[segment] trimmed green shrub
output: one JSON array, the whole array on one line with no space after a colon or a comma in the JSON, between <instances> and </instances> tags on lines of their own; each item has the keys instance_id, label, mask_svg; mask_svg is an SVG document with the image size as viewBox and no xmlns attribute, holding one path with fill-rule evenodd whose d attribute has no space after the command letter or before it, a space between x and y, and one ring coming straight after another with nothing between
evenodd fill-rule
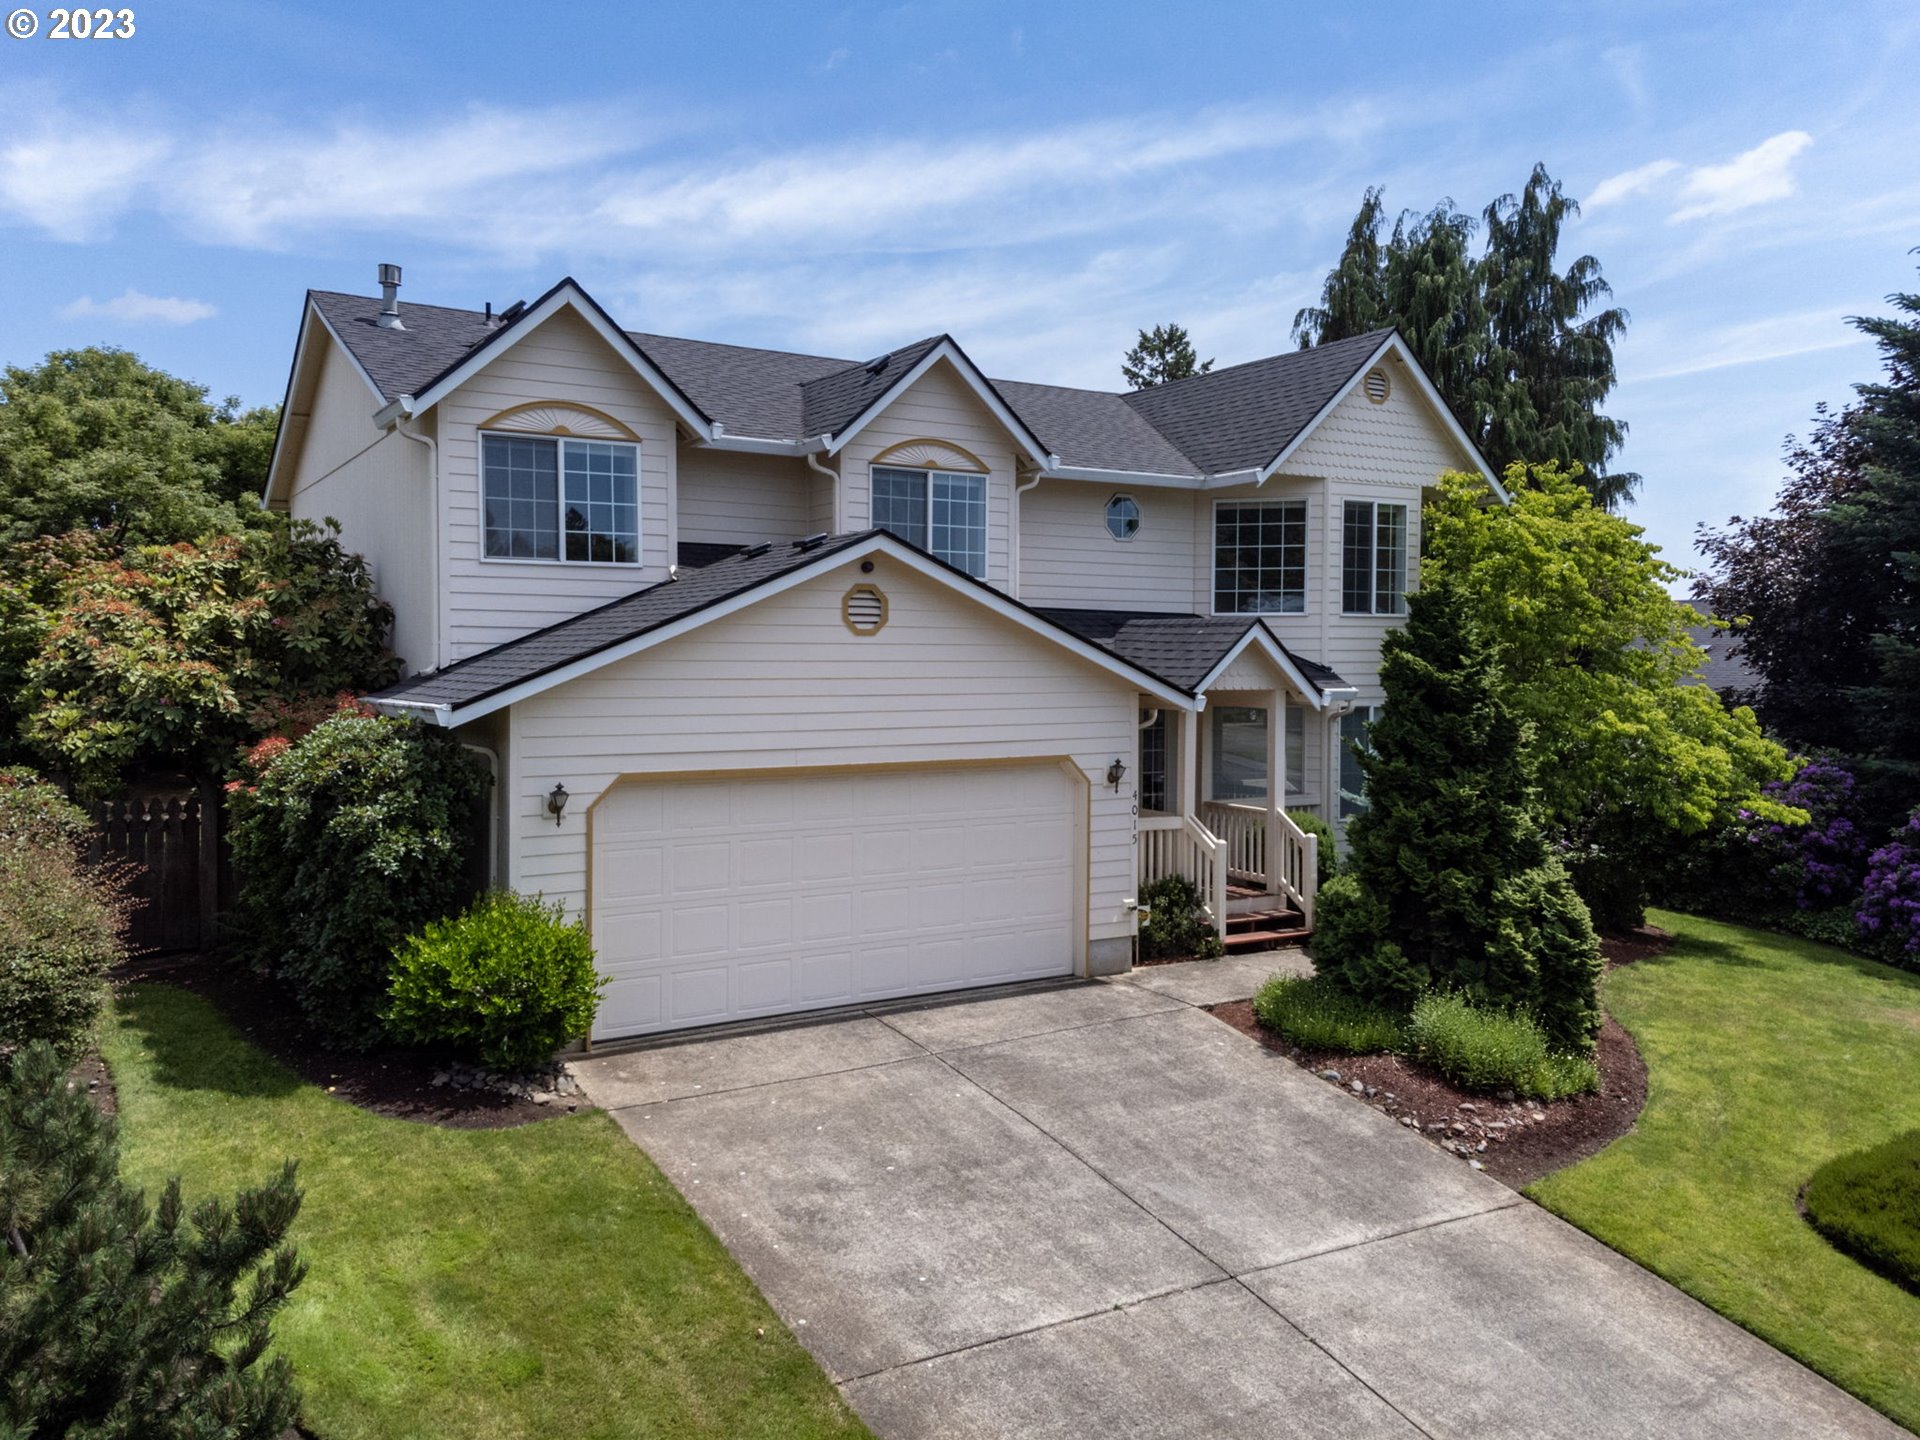
<instances>
[{"instance_id":1,"label":"trimmed green shrub","mask_svg":"<svg viewBox=\"0 0 1920 1440\"><path fill-rule=\"evenodd\" d=\"M21 770L0 771L0 1054L42 1040L70 1061L86 1050L104 1000L106 972L123 957L127 904L118 872L83 864L76 844L86 825L85 816L54 787Z\"/></svg>"},{"instance_id":2,"label":"trimmed green shrub","mask_svg":"<svg viewBox=\"0 0 1920 1440\"><path fill-rule=\"evenodd\" d=\"M271 1320L305 1276L305 1267L286 1238L302 1202L291 1160L272 1180L230 1202L206 1200L187 1213L176 1178L152 1207L120 1178L113 1122L100 1115L86 1092L69 1085L65 1060L40 1043L15 1054L0 1073L0 1202L8 1243L0 1246L0 1435L92 1440L136 1436L164 1440L276 1440L293 1426L300 1402L287 1359L269 1357Z\"/></svg>"},{"instance_id":3,"label":"trimmed green shrub","mask_svg":"<svg viewBox=\"0 0 1920 1440\"><path fill-rule=\"evenodd\" d=\"M1524 1096L1550 1101L1596 1090L1600 1081L1597 1068L1588 1055L1551 1050L1544 1030L1525 1012L1475 1006L1463 995L1437 992L1422 997L1414 1006L1407 1027L1408 1054L1464 1088L1483 1091L1509 1089Z\"/></svg>"},{"instance_id":4,"label":"trimmed green shrub","mask_svg":"<svg viewBox=\"0 0 1920 1440\"><path fill-rule=\"evenodd\" d=\"M1405 1022L1401 1016L1363 1000L1321 978L1277 975L1266 982L1252 1000L1254 1013L1262 1025L1306 1048L1357 1054L1389 1052L1403 1047Z\"/></svg>"},{"instance_id":5,"label":"trimmed green shrub","mask_svg":"<svg viewBox=\"0 0 1920 1440\"><path fill-rule=\"evenodd\" d=\"M1815 1172L1805 1192L1806 1214L1814 1227L1840 1249L1920 1296L1920 1130L1915 1130L1878 1146L1832 1159Z\"/></svg>"},{"instance_id":6,"label":"trimmed green shrub","mask_svg":"<svg viewBox=\"0 0 1920 1440\"><path fill-rule=\"evenodd\" d=\"M395 719L348 714L331 719L296 741L269 740L249 753L255 783L229 786L234 860L240 883L238 915L243 950L257 964L286 983L307 1019L336 1044L363 1049L381 1041L393 951L405 938L469 903L474 893L468 859L485 814L490 776L484 761L443 730Z\"/></svg>"},{"instance_id":7,"label":"trimmed green shrub","mask_svg":"<svg viewBox=\"0 0 1920 1440\"><path fill-rule=\"evenodd\" d=\"M1139 928L1139 953L1142 960L1178 957L1217 958L1224 951L1213 923L1206 917L1197 888L1187 878L1173 874L1152 882L1140 891L1139 904L1150 912Z\"/></svg>"},{"instance_id":8,"label":"trimmed green shrub","mask_svg":"<svg viewBox=\"0 0 1920 1440\"><path fill-rule=\"evenodd\" d=\"M530 1070L550 1060L559 1047L588 1033L603 983L596 973L591 943L583 925L567 923L562 908L509 892L491 892L458 917L431 923L396 949L385 1018L392 1034L404 1040L468 1049L490 1066L511 1071Z\"/></svg>"},{"instance_id":9,"label":"trimmed green shrub","mask_svg":"<svg viewBox=\"0 0 1920 1440\"><path fill-rule=\"evenodd\" d=\"M1318 838L1317 857L1317 884L1324 887L1336 873L1339 867L1336 831L1327 821L1307 811L1289 811L1289 816L1301 829Z\"/></svg>"},{"instance_id":10,"label":"trimmed green shrub","mask_svg":"<svg viewBox=\"0 0 1920 1440\"><path fill-rule=\"evenodd\" d=\"M1384 639L1381 678L1387 701L1358 756L1366 777L1367 810L1348 824L1349 864L1320 897L1315 964L1337 984L1383 1008L1403 1008L1427 988L1460 989L1492 1004L1521 1007L1538 1017L1556 1044L1589 1049L1598 1030L1598 945L1580 899L1549 855L1533 806L1526 729L1505 698L1493 647L1479 632L1454 583L1439 581L1410 598L1407 624Z\"/></svg>"}]
</instances>

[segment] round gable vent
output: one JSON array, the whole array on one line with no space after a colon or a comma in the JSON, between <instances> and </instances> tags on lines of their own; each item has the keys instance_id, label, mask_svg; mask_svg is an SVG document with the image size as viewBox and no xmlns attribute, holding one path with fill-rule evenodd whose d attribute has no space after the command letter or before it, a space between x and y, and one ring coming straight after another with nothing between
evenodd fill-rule
<instances>
[{"instance_id":1,"label":"round gable vent","mask_svg":"<svg viewBox=\"0 0 1920 1440\"><path fill-rule=\"evenodd\" d=\"M843 622L855 635L868 636L878 633L887 621L888 608L885 594L872 584L858 584L851 588L842 599Z\"/></svg>"},{"instance_id":2,"label":"round gable vent","mask_svg":"<svg viewBox=\"0 0 1920 1440\"><path fill-rule=\"evenodd\" d=\"M1384 404L1391 394L1391 378L1384 369L1376 368L1369 371L1364 377L1363 386L1366 396L1373 404Z\"/></svg>"}]
</instances>

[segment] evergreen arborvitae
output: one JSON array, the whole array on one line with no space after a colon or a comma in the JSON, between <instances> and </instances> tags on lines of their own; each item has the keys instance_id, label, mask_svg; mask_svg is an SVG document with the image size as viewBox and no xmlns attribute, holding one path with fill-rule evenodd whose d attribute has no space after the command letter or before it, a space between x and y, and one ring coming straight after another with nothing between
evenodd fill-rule
<instances>
[{"instance_id":1,"label":"evergreen arborvitae","mask_svg":"<svg viewBox=\"0 0 1920 1440\"><path fill-rule=\"evenodd\" d=\"M73 1440L274 1440L294 1423L299 1399L285 1358L263 1361L272 1317L306 1273L286 1235L301 1204L292 1161L267 1185L241 1193L232 1205L206 1200L185 1224L178 1182L170 1182L155 1211L120 1180L113 1123L99 1115L87 1095L72 1086L50 1046L40 1042L11 1056L0 1076L0 1433Z\"/></svg>"},{"instance_id":2,"label":"evergreen arborvitae","mask_svg":"<svg viewBox=\"0 0 1920 1440\"><path fill-rule=\"evenodd\" d=\"M1477 1001L1526 1007L1557 1043L1585 1047L1597 1031L1598 950L1589 919L1558 862L1550 857L1532 807L1524 727L1504 701L1494 654L1470 622L1464 602L1449 584L1441 583L1410 597L1406 628L1390 633L1383 646L1382 682L1387 701L1361 755L1369 809L1349 824L1350 866L1320 894L1315 961L1333 981L1377 1003L1406 1008L1426 988L1460 990Z\"/></svg>"}]
</instances>

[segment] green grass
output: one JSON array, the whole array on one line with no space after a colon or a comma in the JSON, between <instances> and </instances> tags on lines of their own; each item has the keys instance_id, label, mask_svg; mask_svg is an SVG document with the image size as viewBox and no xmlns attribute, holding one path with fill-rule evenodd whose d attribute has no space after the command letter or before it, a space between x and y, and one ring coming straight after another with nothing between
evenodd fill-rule
<instances>
[{"instance_id":1,"label":"green grass","mask_svg":"<svg viewBox=\"0 0 1920 1440\"><path fill-rule=\"evenodd\" d=\"M1805 1201L1809 1221L1836 1245L1920 1295L1920 1129L1883 1144L1833 1159L1816 1171L1807 1189Z\"/></svg>"},{"instance_id":2,"label":"green grass","mask_svg":"<svg viewBox=\"0 0 1920 1440\"><path fill-rule=\"evenodd\" d=\"M120 1094L123 1173L153 1193L170 1173L181 1173L190 1198L263 1181L286 1156L298 1157L306 1200L294 1234L312 1272L275 1327L305 1393L303 1420L322 1440L543 1437L736 1436L863 1436L867 1433L738 1267L654 1165L601 1113L558 1117L515 1130L455 1131L372 1116L299 1081L243 1040L201 999L173 987L137 986L117 1001L102 1043Z\"/></svg>"},{"instance_id":3,"label":"green grass","mask_svg":"<svg viewBox=\"0 0 1920 1440\"><path fill-rule=\"evenodd\" d=\"M1635 1131L1590 1160L1542 1180L1527 1192L1546 1206L1913 1429L1920 1423L1920 1299L1833 1248L1796 1211L1796 1195L1818 1168L1834 1157L1886 1142L1920 1124L1920 978L1808 941L1661 912L1652 918L1679 936L1671 953L1614 971L1605 982L1604 1002L1635 1038L1651 1072L1649 1101Z\"/></svg>"},{"instance_id":4,"label":"green grass","mask_svg":"<svg viewBox=\"0 0 1920 1440\"><path fill-rule=\"evenodd\" d=\"M1399 1050L1403 1044L1405 1020L1331 986L1325 979L1278 975L1267 981L1252 1000L1253 1010L1261 1025L1309 1049L1359 1054Z\"/></svg>"},{"instance_id":5,"label":"green grass","mask_svg":"<svg viewBox=\"0 0 1920 1440\"><path fill-rule=\"evenodd\" d=\"M1430 993L1416 1002L1407 1025L1407 1053L1465 1089L1490 1092L1509 1089L1528 1098L1555 1100L1594 1091L1600 1082L1597 1066L1591 1056L1550 1052L1545 1034L1529 1015L1475 1006L1458 994Z\"/></svg>"}]
</instances>

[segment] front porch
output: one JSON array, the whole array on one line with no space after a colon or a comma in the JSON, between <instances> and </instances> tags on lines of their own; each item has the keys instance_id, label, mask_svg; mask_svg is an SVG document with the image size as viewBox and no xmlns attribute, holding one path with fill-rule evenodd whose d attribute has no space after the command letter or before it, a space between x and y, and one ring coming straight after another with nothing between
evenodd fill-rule
<instances>
[{"instance_id":1,"label":"front porch","mask_svg":"<svg viewBox=\"0 0 1920 1440\"><path fill-rule=\"evenodd\" d=\"M1137 884L1143 887L1172 874L1192 882L1223 944L1230 950L1263 948L1304 939L1313 929L1320 839L1296 822L1290 810L1321 814L1326 785L1315 783L1333 752L1320 696L1308 694L1259 657L1248 655L1203 696L1206 708L1191 715L1143 706L1138 754Z\"/></svg>"}]
</instances>

